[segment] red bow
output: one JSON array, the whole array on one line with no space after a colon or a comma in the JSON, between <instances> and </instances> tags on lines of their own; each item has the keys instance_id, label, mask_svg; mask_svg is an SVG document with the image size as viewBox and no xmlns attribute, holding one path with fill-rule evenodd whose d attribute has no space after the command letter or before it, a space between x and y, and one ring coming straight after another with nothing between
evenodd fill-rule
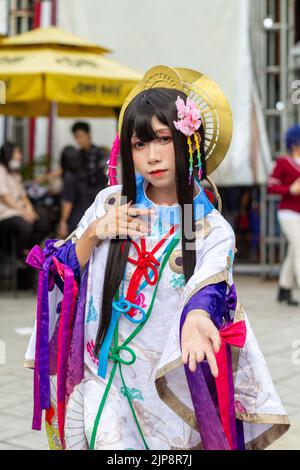
<instances>
[{"instance_id":1,"label":"red bow","mask_svg":"<svg viewBox=\"0 0 300 470\"><path fill-rule=\"evenodd\" d=\"M218 377L215 379L220 413L221 420L224 431L230 447L232 449L236 449L236 428L234 402L234 389L232 369L232 360L230 348L230 345L240 348L244 346L246 339L246 324L244 320L232 324L220 330L221 343L221 347L219 351L216 355L216 359L218 368Z\"/></svg>"},{"instance_id":2,"label":"red bow","mask_svg":"<svg viewBox=\"0 0 300 470\"><path fill-rule=\"evenodd\" d=\"M128 257L128 261L132 262L133 264L137 265L138 270L137 275L140 280L143 275L149 285L155 285L157 281L158 277L156 266L160 265L159 261L157 260L151 252L147 251L142 247L142 249L138 246L136 242L132 241L132 243L135 247L137 251L138 255L138 259L136 260L132 258ZM153 274L153 280L151 280L148 274L148 268L152 270Z\"/></svg>"},{"instance_id":3,"label":"red bow","mask_svg":"<svg viewBox=\"0 0 300 470\"><path fill-rule=\"evenodd\" d=\"M146 281L150 285L156 285L158 278L158 274L157 267L160 266L160 262L156 259L154 255L168 238L175 230L175 226L172 226L168 233L160 240L150 252L146 250L146 242L144 238L141 238L141 248L135 241L131 240L131 242L136 250L138 255L138 259L136 260L128 256L128 261L136 265L137 267L133 274L129 284L126 299L131 302L134 303L141 278L144 276ZM135 309L133 307L128 313L132 318L135 314ZM148 273L148 268L152 270L153 275L153 279L151 280ZM124 253L124 241L121 247L121 252Z\"/></svg>"}]
</instances>

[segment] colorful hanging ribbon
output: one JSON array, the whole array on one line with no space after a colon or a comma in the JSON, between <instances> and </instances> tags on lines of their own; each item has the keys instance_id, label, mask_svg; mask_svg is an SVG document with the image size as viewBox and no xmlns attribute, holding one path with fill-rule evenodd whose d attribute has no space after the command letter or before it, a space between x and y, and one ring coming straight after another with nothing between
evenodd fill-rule
<instances>
[{"instance_id":1,"label":"colorful hanging ribbon","mask_svg":"<svg viewBox=\"0 0 300 470\"><path fill-rule=\"evenodd\" d=\"M57 395L58 423L60 436L62 444L64 443L64 431L66 384L67 366L76 298L78 293L78 287L72 270L58 261L55 257L50 255L55 252L54 243L48 243L46 250L47 256L45 256L41 248L36 245L29 253L26 259L26 263L39 271L38 295L37 304L36 342L34 376L34 408L32 428L36 430L41 430L42 409L49 410L51 406L50 395L49 352L49 309L48 292L54 284L54 275L57 273L64 280L63 289L63 298L59 320L58 341L57 366Z\"/></svg>"},{"instance_id":2,"label":"colorful hanging ribbon","mask_svg":"<svg viewBox=\"0 0 300 470\"><path fill-rule=\"evenodd\" d=\"M26 263L39 271L38 280L38 293L37 304L36 327L35 361L34 368L34 408L32 425L32 429L41 431L42 410L50 408L50 388L49 365L49 315L48 292L48 285L52 271L49 276L49 270L51 259L46 259L42 250L38 245L35 245L28 254L26 259Z\"/></svg>"},{"instance_id":3,"label":"colorful hanging ribbon","mask_svg":"<svg viewBox=\"0 0 300 470\"><path fill-rule=\"evenodd\" d=\"M246 339L246 324L244 320L229 325L220 330L221 347L218 353L215 354L218 368L218 376L215 380L221 421L229 445L232 450L237 449L235 412L234 403L234 390L232 364L231 345L240 348L244 346Z\"/></svg>"},{"instance_id":4,"label":"colorful hanging ribbon","mask_svg":"<svg viewBox=\"0 0 300 470\"><path fill-rule=\"evenodd\" d=\"M197 157L198 161L197 163L198 171L198 177L200 181L202 178L202 164L201 159L200 144L199 139L197 133L194 133L194 137L195 145L197 153Z\"/></svg>"},{"instance_id":5,"label":"colorful hanging ribbon","mask_svg":"<svg viewBox=\"0 0 300 470\"><path fill-rule=\"evenodd\" d=\"M78 291L78 287L72 269L61 263L53 256L53 262L56 268L57 272L64 282L63 293L63 297L59 322L57 362L57 405L58 425L60 438L64 449L64 424L65 420L66 390L67 368L72 333L72 329L75 307Z\"/></svg>"}]
</instances>

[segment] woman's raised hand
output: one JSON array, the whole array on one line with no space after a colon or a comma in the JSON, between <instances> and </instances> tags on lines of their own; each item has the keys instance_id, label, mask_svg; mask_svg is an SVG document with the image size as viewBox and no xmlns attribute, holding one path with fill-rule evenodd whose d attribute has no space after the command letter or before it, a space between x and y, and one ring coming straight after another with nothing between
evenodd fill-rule
<instances>
[{"instance_id":1,"label":"woman's raised hand","mask_svg":"<svg viewBox=\"0 0 300 470\"><path fill-rule=\"evenodd\" d=\"M195 373L198 363L202 362L206 358L210 367L211 372L214 377L218 377L218 369L215 354L220 351L221 341L218 329L216 328L214 324L207 316L203 315L203 311L199 310L193 310L188 313L182 328L181 338L182 356L182 360L184 364L188 363L191 371Z\"/></svg>"},{"instance_id":2,"label":"woman's raised hand","mask_svg":"<svg viewBox=\"0 0 300 470\"><path fill-rule=\"evenodd\" d=\"M149 229L145 222L140 219L139 216L147 215L153 213L152 209L131 208L132 200L128 203L117 207L114 206L109 209L105 215L93 222L90 226L90 230L100 241L109 238L114 238L117 236L121 236L125 239L127 235L133 238L138 238L149 232Z\"/></svg>"},{"instance_id":3,"label":"woman's raised hand","mask_svg":"<svg viewBox=\"0 0 300 470\"><path fill-rule=\"evenodd\" d=\"M141 221L137 216L147 215L154 211L150 209L143 209L130 207L131 201L128 203L117 207L113 206L101 217L92 222L76 243L76 253L81 269L83 270L90 258L94 249L97 245L101 244L103 240L121 235L126 239L128 234L132 238L144 236L148 231L146 224Z\"/></svg>"}]
</instances>

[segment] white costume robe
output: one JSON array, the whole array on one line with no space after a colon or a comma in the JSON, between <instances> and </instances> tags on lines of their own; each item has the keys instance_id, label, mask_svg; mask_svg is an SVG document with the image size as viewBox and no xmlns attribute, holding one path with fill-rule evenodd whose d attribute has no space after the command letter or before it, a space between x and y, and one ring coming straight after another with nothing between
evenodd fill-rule
<instances>
[{"instance_id":1,"label":"white costume robe","mask_svg":"<svg viewBox=\"0 0 300 470\"><path fill-rule=\"evenodd\" d=\"M186 285L181 267L176 261L181 255L181 242L176 246L165 267L158 289L151 316L143 328L128 346L134 350L137 360L131 365L122 365L123 376L141 429L150 450L187 449L201 448L201 440L183 364L179 339L179 323L182 310L193 294L207 285L225 281L229 287L233 284L232 273L233 255L235 251L235 236L231 227L215 208L196 222L203 228L196 234L196 265L194 273ZM289 422L273 384L265 361L259 348L244 310L238 300L233 321L245 319L247 327L247 338L244 347L239 350L233 347L234 380L236 408L236 417L243 421L246 448L253 449L265 448L288 429ZM89 262L85 311L84 344L84 378L73 390L66 405L65 432L65 445L67 449L88 449L96 416L114 361L109 360L105 379L97 375L98 361L93 352L99 320L106 262L110 240L105 240L94 251ZM145 449L126 396L118 367L102 413L95 440L95 449ZM122 186L118 185L104 189L98 195L94 203L85 213L72 239L74 243L95 219L103 215L112 202L118 204ZM145 236L148 252L171 227L165 220L162 227L154 226L151 235ZM119 345L134 330L135 325L121 315L119 322ZM147 310L155 287L148 284L137 297L138 304ZM51 426L47 426L51 448L61 448L54 415ZM35 335L33 334L25 358L25 364L30 365L34 359ZM125 296L131 278L136 266L127 261L125 281ZM51 376L51 402L56 412L56 376ZM61 294L56 287L49 295L54 306L60 300ZM136 260L138 254L132 245L128 256ZM151 203L145 195L145 184L141 184L142 198ZM50 337L53 332L55 320L50 320ZM154 256L160 257L165 247L165 243ZM121 357L128 359L128 353L122 350Z\"/></svg>"}]
</instances>

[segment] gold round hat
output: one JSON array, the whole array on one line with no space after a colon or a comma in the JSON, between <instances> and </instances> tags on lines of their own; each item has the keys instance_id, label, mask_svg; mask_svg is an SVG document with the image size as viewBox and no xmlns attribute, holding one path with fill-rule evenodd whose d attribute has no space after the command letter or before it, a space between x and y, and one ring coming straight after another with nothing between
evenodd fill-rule
<instances>
[{"instance_id":1,"label":"gold round hat","mask_svg":"<svg viewBox=\"0 0 300 470\"><path fill-rule=\"evenodd\" d=\"M232 137L232 130L233 126L231 109L226 97L218 85L212 80L200 72L186 68L181 68L158 65L148 70L141 81L134 87L125 100L121 108L118 125L119 136L120 135L124 113L128 105L141 91L156 87L160 87L176 89L183 92L195 102L200 112L205 134L206 170L208 174L212 173L220 164L226 156Z\"/></svg>"}]
</instances>

